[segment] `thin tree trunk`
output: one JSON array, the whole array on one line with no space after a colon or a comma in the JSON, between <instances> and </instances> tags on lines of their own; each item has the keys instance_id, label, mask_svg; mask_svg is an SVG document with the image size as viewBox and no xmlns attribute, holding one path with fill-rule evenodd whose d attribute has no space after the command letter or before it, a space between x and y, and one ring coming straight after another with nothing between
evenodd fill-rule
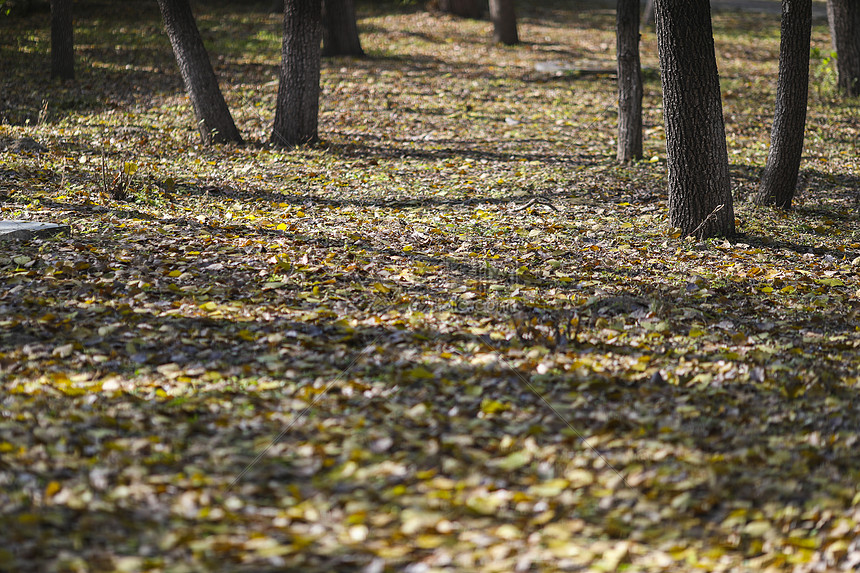
<instances>
[{"instance_id":1,"label":"thin tree trunk","mask_svg":"<svg viewBox=\"0 0 860 573\"><path fill-rule=\"evenodd\" d=\"M51 79L57 79L70 80L74 79L74 45L72 0L51 0L50 4L51 8Z\"/></svg>"},{"instance_id":2,"label":"thin tree trunk","mask_svg":"<svg viewBox=\"0 0 860 573\"><path fill-rule=\"evenodd\" d=\"M351 56L360 57L364 56L357 25L356 13L353 0L323 0L322 5L323 41L322 56Z\"/></svg>"},{"instance_id":3,"label":"thin tree trunk","mask_svg":"<svg viewBox=\"0 0 860 573\"><path fill-rule=\"evenodd\" d=\"M519 43L515 5L515 0L489 0L490 15L494 26L494 41L506 45L514 45Z\"/></svg>"},{"instance_id":4,"label":"thin tree trunk","mask_svg":"<svg viewBox=\"0 0 860 573\"><path fill-rule=\"evenodd\" d=\"M709 0L657 0L655 9L663 94L664 119L666 128L670 224L681 229L683 234L700 237L733 235L735 231L727 152L709 4Z\"/></svg>"},{"instance_id":5,"label":"thin tree trunk","mask_svg":"<svg viewBox=\"0 0 860 573\"><path fill-rule=\"evenodd\" d=\"M860 0L828 0L827 5L828 17L834 46L837 53L837 59L836 63L839 89L852 96L860 96Z\"/></svg>"},{"instance_id":6,"label":"thin tree trunk","mask_svg":"<svg viewBox=\"0 0 860 573\"><path fill-rule=\"evenodd\" d=\"M775 114L772 130L770 150L755 203L763 205L770 205L789 210L796 190L803 145L807 109L810 42L812 15L812 0L782 0L781 40Z\"/></svg>"},{"instance_id":7,"label":"thin tree trunk","mask_svg":"<svg viewBox=\"0 0 860 573\"><path fill-rule=\"evenodd\" d=\"M272 143L279 146L292 146L316 142L318 138L319 89L320 73L321 7L320 0L285 0L284 25L280 77L273 131L271 138Z\"/></svg>"},{"instance_id":8,"label":"thin tree trunk","mask_svg":"<svg viewBox=\"0 0 860 573\"><path fill-rule=\"evenodd\" d=\"M209 57L200 35L188 0L158 0L161 13L186 89L191 101L198 129L204 145L228 142L241 142L242 138L235 124L218 85L218 81L210 62Z\"/></svg>"},{"instance_id":9,"label":"thin tree trunk","mask_svg":"<svg viewBox=\"0 0 860 573\"><path fill-rule=\"evenodd\" d=\"M639 0L617 0L617 21L616 34L619 102L618 117L617 160L624 163L642 158L642 107L643 91L641 67L639 51Z\"/></svg>"}]
</instances>

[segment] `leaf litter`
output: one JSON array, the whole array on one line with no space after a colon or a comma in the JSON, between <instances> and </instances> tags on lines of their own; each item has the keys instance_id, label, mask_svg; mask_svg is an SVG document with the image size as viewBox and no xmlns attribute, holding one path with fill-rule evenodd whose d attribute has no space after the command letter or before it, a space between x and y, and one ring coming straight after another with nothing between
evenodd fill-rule
<instances>
[{"instance_id":1,"label":"leaf litter","mask_svg":"<svg viewBox=\"0 0 860 573\"><path fill-rule=\"evenodd\" d=\"M493 48L488 25L387 5L359 8L367 60L326 59L322 71L321 147L280 151L264 145L275 105L279 18L249 9L205 8L198 17L247 147L200 148L170 52L153 7L81 14L79 81L74 86L46 84L47 31L33 19L10 20L20 42L2 48L14 71L4 82L2 216L70 223L72 236L0 244L0 483L0 568L13 571L385 570L811 570L849 568L860 562L857 462L860 280L856 107L836 94L825 66L815 67L801 197L794 212L763 211L746 202L765 160L779 21L714 13L740 236L701 242L680 238L666 223L664 140L657 78L646 76L646 156L655 160L624 167L614 164L614 80L543 73L538 63L561 58L611 61L613 14L593 6L524 8L521 48ZM656 70L654 30L643 32L643 64ZM816 21L813 44L827 51L826 22Z\"/></svg>"}]
</instances>

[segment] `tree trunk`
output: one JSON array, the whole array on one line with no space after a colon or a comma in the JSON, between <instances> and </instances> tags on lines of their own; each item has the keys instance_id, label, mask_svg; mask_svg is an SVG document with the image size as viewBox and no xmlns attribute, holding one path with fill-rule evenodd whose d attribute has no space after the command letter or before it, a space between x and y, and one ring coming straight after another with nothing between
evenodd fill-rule
<instances>
[{"instance_id":1,"label":"tree trunk","mask_svg":"<svg viewBox=\"0 0 860 573\"><path fill-rule=\"evenodd\" d=\"M491 18L494 26L494 41L506 45L514 45L519 43L515 5L515 0L490 0L489 5Z\"/></svg>"},{"instance_id":2,"label":"tree trunk","mask_svg":"<svg viewBox=\"0 0 860 573\"><path fill-rule=\"evenodd\" d=\"M357 24L356 13L353 0L322 0L322 26L323 41L322 56L353 56L360 57L364 55L360 40Z\"/></svg>"},{"instance_id":3,"label":"tree trunk","mask_svg":"<svg viewBox=\"0 0 860 573\"><path fill-rule=\"evenodd\" d=\"M860 0L827 0L827 10L833 41L837 54L837 63L838 85L839 89L852 96L860 96Z\"/></svg>"},{"instance_id":4,"label":"tree trunk","mask_svg":"<svg viewBox=\"0 0 860 573\"><path fill-rule=\"evenodd\" d=\"M618 117L617 160L624 163L642 158L642 108L643 90L639 48L639 0L617 0L617 22L616 33L619 104Z\"/></svg>"},{"instance_id":5,"label":"tree trunk","mask_svg":"<svg viewBox=\"0 0 860 573\"><path fill-rule=\"evenodd\" d=\"M670 224L681 229L683 234L700 237L733 235L735 231L727 152L709 4L709 0L656 0L655 10L663 95L664 119L666 129Z\"/></svg>"},{"instance_id":6,"label":"tree trunk","mask_svg":"<svg viewBox=\"0 0 860 573\"><path fill-rule=\"evenodd\" d=\"M771 137L771 145L766 165L755 202L761 205L771 205L785 209L790 209L796 188L803 146L807 107L810 42L812 15L812 0L782 0L781 36L778 80L775 113Z\"/></svg>"},{"instance_id":7,"label":"tree trunk","mask_svg":"<svg viewBox=\"0 0 860 573\"><path fill-rule=\"evenodd\" d=\"M318 136L319 88L320 76L321 0L285 0L284 24L280 78L273 132L271 138L272 143L279 146L292 146L317 142Z\"/></svg>"},{"instance_id":8,"label":"tree trunk","mask_svg":"<svg viewBox=\"0 0 860 573\"><path fill-rule=\"evenodd\" d=\"M242 138L235 124L218 85L218 81L210 62L209 57L200 35L188 0L157 0L164 22L186 90L190 97L198 129L204 145L228 142L241 142Z\"/></svg>"},{"instance_id":9,"label":"tree trunk","mask_svg":"<svg viewBox=\"0 0 860 573\"><path fill-rule=\"evenodd\" d=\"M50 4L51 10L51 79L70 80L74 79L74 48L72 0L51 0Z\"/></svg>"},{"instance_id":10,"label":"tree trunk","mask_svg":"<svg viewBox=\"0 0 860 573\"><path fill-rule=\"evenodd\" d=\"M481 0L438 0L438 6L439 10L461 17L478 19L483 15L485 2Z\"/></svg>"}]
</instances>

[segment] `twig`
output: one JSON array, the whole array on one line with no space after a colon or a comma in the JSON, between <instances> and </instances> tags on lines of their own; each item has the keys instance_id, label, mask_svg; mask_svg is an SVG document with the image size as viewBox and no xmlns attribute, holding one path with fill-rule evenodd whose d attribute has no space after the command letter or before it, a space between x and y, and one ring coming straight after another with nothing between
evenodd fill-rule
<instances>
[{"instance_id":1,"label":"twig","mask_svg":"<svg viewBox=\"0 0 860 573\"><path fill-rule=\"evenodd\" d=\"M692 235L696 235L711 219L715 217L716 214L724 208L724 204L720 204L691 232L684 235L684 237Z\"/></svg>"},{"instance_id":2,"label":"twig","mask_svg":"<svg viewBox=\"0 0 860 573\"><path fill-rule=\"evenodd\" d=\"M544 205L552 209L557 212L561 211L550 202L536 197L534 197L524 204L518 207L516 207L509 209L513 212L516 212L524 210L536 204Z\"/></svg>"}]
</instances>

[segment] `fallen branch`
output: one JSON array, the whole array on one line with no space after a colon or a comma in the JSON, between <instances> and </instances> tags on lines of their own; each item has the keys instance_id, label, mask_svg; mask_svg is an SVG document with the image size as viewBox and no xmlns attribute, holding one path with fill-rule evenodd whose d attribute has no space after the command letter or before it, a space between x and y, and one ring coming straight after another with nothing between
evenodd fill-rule
<instances>
[{"instance_id":1,"label":"fallen branch","mask_svg":"<svg viewBox=\"0 0 860 573\"><path fill-rule=\"evenodd\" d=\"M684 237L692 235L696 235L708 222L714 218L716 214L724 208L724 204L720 204L691 232L684 235Z\"/></svg>"},{"instance_id":2,"label":"fallen branch","mask_svg":"<svg viewBox=\"0 0 860 573\"><path fill-rule=\"evenodd\" d=\"M552 209L557 212L560 212L560 210L550 202L546 200L534 197L526 203L518 207L511 208L510 211L516 212L524 210L529 208L536 204L544 205Z\"/></svg>"}]
</instances>

